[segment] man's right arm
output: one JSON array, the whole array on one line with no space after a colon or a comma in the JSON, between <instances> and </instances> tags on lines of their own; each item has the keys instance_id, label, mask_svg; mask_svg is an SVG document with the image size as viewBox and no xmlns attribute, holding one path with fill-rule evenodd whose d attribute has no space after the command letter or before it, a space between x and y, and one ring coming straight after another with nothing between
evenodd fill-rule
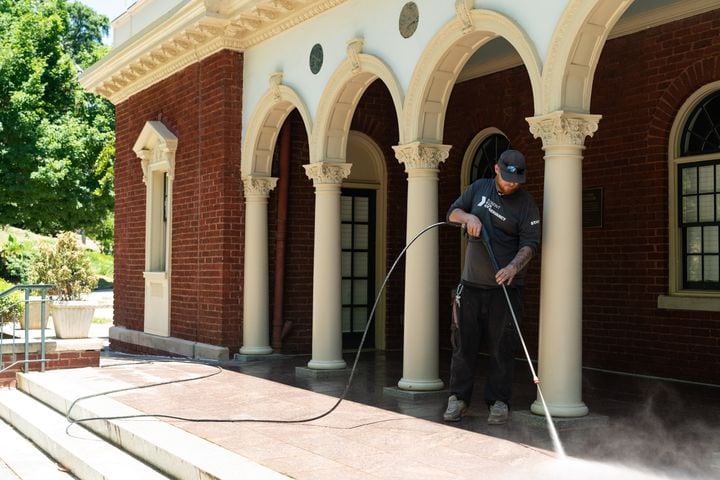
<instances>
[{"instance_id":1,"label":"man's right arm","mask_svg":"<svg viewBox=\"0 0 720 480\"><path fill-rule=\"evenodd\" d=\"M450 213L448 219L453 222L459 223L463 225L469 235L473 237L480 237L482 225L478 217L459 208L455 208Z\"/></svg>"}]
</instances>

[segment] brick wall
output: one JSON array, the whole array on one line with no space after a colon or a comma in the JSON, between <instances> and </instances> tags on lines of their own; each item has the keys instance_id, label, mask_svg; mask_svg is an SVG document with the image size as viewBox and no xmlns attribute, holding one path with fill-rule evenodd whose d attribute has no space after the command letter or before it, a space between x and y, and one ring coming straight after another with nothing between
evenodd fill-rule
<instances>
[{"instance_id":1,"label":"brick wall","mask_svg":"<svg viewBox=\"0 0 720 480\"><path fill-rule=\"evenodd\" d=\"M86 351L71 351L46 353L45 358L45 370L91 367L99 367L100 350L88 350ZM11 385L15 382L16 373L24 371L24 363L20 363L0 373L0 386L6 386ZM40 371L42 364L38 361L41 357L39 353L31 353L28 357L31 363L28 364L30 371ZM19 360L24 360L24 352L17 355ZM4 365L8 364L7 360Z\"/></svg>"},{"instance_id":2,"label":"brick wall","mask_svg":"<svg viewBox=\"0 0 720 480\"><path fill-rule=\"evenodd\" d=\"M720 12L715 11L610 41L603 52L595 77L591 112L604 114L597 135L588 141L584 169L584 187L602 187L604 194L604 225L598 229L584 229L584 362L590 366L720 384L720 314L657 309L657 297L668 293L668 145L671 126L683 102L701 86L720 79Z\"/></svg>"},{"instance_id":3,"label":"brick wall","mask_svg":"<svg viewBox=\"0 0 720 480\"><path fill-rule=\"evenodd\" d=\"M283 321L289 322L292 327L283 342L282 352L290 354L311 352L312 330L313 260L315 200L314 187L303 166L310 163L307 132L298 111L293 111L285 122L291 127L291 150L289 170L289 186L287 212ZM277 229L278 195L271 194L268 207L270 272L270 299L274 294L276 233ZM276 149L272 175L278 178L278 158L279 148Z\"/></svg>"},{"instance_id":4,"label":"brick wall","mask_svg":"<svg viewBox=\"0 0 720 480\"><path fill-rule=\"evenodd\" d=\"M138 330L143 330L144 289L145 187L142 181L142 169L132 147L145 123L150 120L161 120L178 138L173 196L173 224L171 298L171 335L183 339L228 346L232 352L241 345L242 257L244 225L242 186L240 178L240 155L242 99L242 54L224 51L205 59L119 104L116 109L117 134L115 178L116 202L115 325Z\"/></svg>"}]
</instances>

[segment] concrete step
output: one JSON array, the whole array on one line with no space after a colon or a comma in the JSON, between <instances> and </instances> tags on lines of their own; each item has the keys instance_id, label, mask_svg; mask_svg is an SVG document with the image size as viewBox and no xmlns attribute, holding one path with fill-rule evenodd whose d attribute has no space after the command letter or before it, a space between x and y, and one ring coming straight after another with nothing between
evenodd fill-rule
<instances>
[{"instance_id":1,"label":"concrete step","mask_svg":"<svg viewBox=\"0 0 720 480\"><path fill-rule=\"evenodd\" d=\"M99 420L82 423L85 427L112 444L120 446L127 452L171 477L181 479L231 479L246 478L256 480L284 480L289 478L254 462L244 457L160 420L145 417L140 420ZM17 374L17 388L65 415L75 399L129 386L123 384L109 383L94 376L95 369L87 369L87 378L82 382L69 382L64 379L62 370ZM107 396L103 395L78 401L72 408L71 419L137 415L143 413ZM73 425L70 431L80 427ZM127 475L122 478L133 478Z\"/></svg>"},{"instance_id":2,"label":"concrete step","mask_svg":"<svg viewBox=\"0 0 720 480\"><path fill-rule=\"evenodd\" d=\"M66 472L65 468L46 455L34 444L5 421L0 420L0 437L2 441L2 447L0 447L0 478L11 480L71 480L75 477Z\"/></svg>"},{"instance_id":3,"label":"concrete step","mask_svg":"<svg viewBox=\"0 0 720 480\"><path fill-rule=\"evenodd\" d=\"M126 479L130 478L156 480L169 478L100 438L82 427L76 425L67 430L68 424L64 416L28 395L15 389L5 389L0 392L0 417L28 438L50 456L80 479Z\"/></svg>"}]
</instances>

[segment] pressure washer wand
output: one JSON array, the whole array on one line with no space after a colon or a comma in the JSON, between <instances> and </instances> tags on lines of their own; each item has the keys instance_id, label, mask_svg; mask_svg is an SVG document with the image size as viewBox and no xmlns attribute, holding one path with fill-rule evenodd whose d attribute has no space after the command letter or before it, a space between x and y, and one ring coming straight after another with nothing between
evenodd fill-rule
<instances>
[{"instance_id":1,"label":"pressure washer wand","mask_svg":"<svg viewBox=\"0 0 720 480\"><path fill-rule=\"evenodd\" d=\"M541 383L536 373L527 348L513 307L506 286L503 282L501 285L508 304L514 323L516 329L524 351L529 367L533 377L533 381L537 386ZM494 271L497 273L500 269L492 247L490 236L486 226L488 223L483 222L483 225L481 229L481 238L488 252Z\"/></svg>"}]
</instances>

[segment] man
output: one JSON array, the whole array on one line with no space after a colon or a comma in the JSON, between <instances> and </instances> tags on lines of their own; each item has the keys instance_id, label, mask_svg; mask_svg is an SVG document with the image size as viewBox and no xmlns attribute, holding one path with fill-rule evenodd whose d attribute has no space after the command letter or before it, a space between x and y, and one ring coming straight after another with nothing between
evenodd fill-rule
<instances>
[{"instance_id":1,"label":"man","mask_svg":"<svg viewBox=\"0 0 720 480\"><path fill-rule=\"evenodd\" d=\"M495 167L495 179L480 179L471 184L451 206L448 212L448 220L462 224L469 237L462 276L456 297L459 307L456 325L454 319L453 346L448 405L444 415L444 421L459 421L471 402L478 351L482 339L486 338L490 357L490 366L483 396L490 410L488 424L503 424L507 422L510 402L517 332L501 285L505 284L519 323L522 312L522 291L524 268L535 254L539 244L540 230L539 210L531 195L520 186L526 181L525 171L526 165L525 158L518 150L507 150L501 154ZM496 273L487 249L480 239L483 227L487 229L499 268Z\"/></svg>"}]
</instances>

